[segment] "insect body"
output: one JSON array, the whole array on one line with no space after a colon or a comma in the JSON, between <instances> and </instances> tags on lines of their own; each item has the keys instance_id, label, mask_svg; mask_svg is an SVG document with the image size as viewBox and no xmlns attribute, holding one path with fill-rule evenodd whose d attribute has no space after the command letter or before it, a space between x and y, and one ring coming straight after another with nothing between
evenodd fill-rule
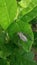
<instances>
[{"instance_id":1,"label":"insect body","mask_svg":"<svg viewBox=\"0 0 37 65\"><path fill-rule=\"evenodd\" d=\"M21 40L25 42L27 42L28 39L27 38L22 32L18 32L18 34Z\"/></svg>"}]
</instances>

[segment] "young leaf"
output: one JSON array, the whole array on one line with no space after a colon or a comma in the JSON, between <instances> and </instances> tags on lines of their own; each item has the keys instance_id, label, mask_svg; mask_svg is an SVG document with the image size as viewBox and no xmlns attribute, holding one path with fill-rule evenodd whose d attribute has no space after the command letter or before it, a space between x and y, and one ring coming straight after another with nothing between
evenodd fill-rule
<instances>
[{"instance_id":1,"label":"young leaf","mask_svg":"<svg viewBox=\"0 0 37 65\"><path fill-rule=\"evenodd\" d=\"M16 0L0 0L0 25L4 28L2 29L7 29L8 26L13 22L14 18L16 15L17 9L17 5Z\"/></svg>"}]
</instances>

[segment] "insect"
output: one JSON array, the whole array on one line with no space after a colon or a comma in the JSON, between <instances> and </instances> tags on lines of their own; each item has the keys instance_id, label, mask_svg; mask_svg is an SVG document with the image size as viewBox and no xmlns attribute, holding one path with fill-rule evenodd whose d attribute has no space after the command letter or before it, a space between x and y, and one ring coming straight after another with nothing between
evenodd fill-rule
<instances>
[{"instance_id":1,"label":"insect","mask_svg":"<svg viewBox=\"0 0 37 65\"><path fill-rule=\"evenodd\" d=\"M25 42L29 41L28 40L26 36L21 32L18 32L18 34L21 40Z\"/></svg>"}]
</instances>

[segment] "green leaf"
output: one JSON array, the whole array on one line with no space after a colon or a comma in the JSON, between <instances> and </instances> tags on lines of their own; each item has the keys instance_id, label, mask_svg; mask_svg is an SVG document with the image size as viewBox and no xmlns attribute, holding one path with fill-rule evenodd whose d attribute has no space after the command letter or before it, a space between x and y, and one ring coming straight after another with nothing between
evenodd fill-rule
<instances>
[{"instance_id":1,"label":"green leaf","mask_svg":"<svg viewBox=\"0 0 37 65\"><path fill-rule=\"evenodd\" d=\"M37 63L33 61L27 60L27 59L22 59L23 58L19 59L19 57L18 58L16 57L16 61L14 61L15 59L12 60L11 62L10 65L14 64L14 65L17 65L18 64L18 65L37 65ZM22 60L21 59L22 59Z\"/></svg>"},{"instance_id":2,"label":"green leaf","mask_svg":"<svg viewBox=\"0 0 37 65\"><path fill-rule=\"evenodd\" d=\"M33 46L36 50L37 48L37 32L34 32L34 42Z\"/></svg>"},{"instance_id":3,"label":"green leaf","mask_svg":"<svg viewBox=\"0 0 37 65\"><path fill-rule=\"evenodd\" d=\"M32 30L30 25L29 24L22 21L18 21L20 22L15 22L10 25L10 26L7 30L7 31L9 34L10 38L12 38L12 40L16 45L21 46L24 50L29 51L30 51L31 47L33 43L34 38ZM26 36L27 40L26 42L20 39L17 33L20 32L21 32Z\"/></svg>"},{"instance_id":4,"label":"green leaf","mask_svg":"<svg viewBox=\"0 0 37 65\"><path fill-rule=\"evenodd\" d=\"M21 14L21 16L19 17L18 22L19 20L23 20L24 22L26 21L26 22L29 22L37 16L37 7L35 7L32 11L26 14L24 16ZM23 10L25 12L25 10ZM21 12L22 13L22 12Z\"/></svg>"},{"instance_id":5,"label":"green leaf","mask_svg":"<svg viewBox=\"0 0 37 65\"><path fill-rule=\"evenodd\" d=\"M34 35L34 42L33 46L36 50L37 48L37 17L33 19L30 23L32 26L33 31Z\"/></svg>"},{"instance_id":6,"label":"green leaf","mask_svg":"<svg viewBox=\"0 0 37 65\"><path fill-rule=\"evenodd\" d=\"M4 31L0 25L0 48L5 44L7 44L8 43L10 39L8 34L5 30Z\"/></svg>"},{"instance_id":7,"label":"green leaf","mask_svg":"<svg viewBox=\"0 0 37 65\"><path fill-rule=\"evenodd\" d=\"M16 15L17 9L17 5L16 0L0 0L0 25L4 28L2 29L7 29L8 26L13 22L14 18Z\"/></svg>"},{"instance_id":8,"label":"green leaf","mask_svg":"<svg viewBox=\"0 0 37 65\"><path fill-rule=\"evenodd\" d=\"M21 0L19 3L21 7L26 8L32 3L34 5L33 8L36 4L37 6L37 0L33 1L35 0Z\"/></svg>"},{"instance_id":9,"label":"green leaf","mask_svg":"<svg viewBox=\"0 0 37 65\"><path fill-rule=\"evenodd\" d=\"M17 50L18 46L16 45L10 40L9 43L3 45L0 49L0 58L4 58L5 59L10 56L13 52L16 47Z\"/></svg>"},{"instance_id":10,"label":"green leaf","mask_svg":"<svg viewBox=\"0 0 37 65\"><path fill-rule=\"evenodd\" d=\"M37 16L37 0L35 1L32 0L29 5L30 6L28 6L25 8L23 8L18 17L18 21L21 20L25 22L29 22Z\"/></svg>"},{"instance_id":11,"label":"green leaf","mask_svg":"<svg viewBox=\"0 0 37 65\"><path fill-rule=\"evenodd\" d=\"M28 6L32 0L21 0L19 3L21 7L25 8L28 7Z\"/></svg>"},{"instance_id":12,"label":"green leaf","mask_svg":"<svg viewBox=\"0 0 37 65\"><path fill-rule=\"evenodd\" d=\"M36 17L30 22L33 26L33 24L37 24L37 17Z\"/></svg>"},{"instance_id":13,"label":"green leaf","mask_svg":"<svg viewBox=\"0 0 37 65\"><path fill-rule=\"evenodd\" d=\"M6 59L7 56L11 55L12 51L14 47L13 43L9 42L11 43L5 44L0 48L1 49L0 52L0 57Z\"/></svg>"},{"instance_id":14,"label":"green leaf","mask_svg":"<svg viewBox=\"0 0 37 65\"><path fill-rule=\"evenodd\" d=\"M30 57L32 55L30 52L29 54L25 52L24 53L22 49L20 52L20 49L18 50L19 49L15 50L12 54L11 59L10 57L11 61L10 59L10 65L13 65L11 64L16 65L37 65L37 63L33 61ZM20 53L21 52L23 53ZM30 53L30 56L29 55Z\"/></svg>"},{"instance_id":15,"label":"green leaf","mask_svg":"<svg viewBox=\"0 0 37 65\"><path fill-rule=\"evenodd\" d=\"M0 65L7 65L6 61L5 60L5 59L0 58Z\"/></svg>"}]
</instances>

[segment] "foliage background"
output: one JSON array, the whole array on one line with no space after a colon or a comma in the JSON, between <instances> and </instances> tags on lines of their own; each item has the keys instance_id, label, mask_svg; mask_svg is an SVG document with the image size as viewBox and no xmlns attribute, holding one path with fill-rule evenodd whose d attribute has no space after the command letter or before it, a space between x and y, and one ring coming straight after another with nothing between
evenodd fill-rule
<instances>
[{"instance_id":1,"label":"foliage background","mask_svg":"<svg viewBox=\"0 0 37 65\"><path fill-rule=\"evenodd\" d=\"M4 1L1 0L0 3L0 65L37 65L37 0L2 0ZM22 32L25 37L26 37L28 41L24 41L21 39L20 38L18 34L16 33L21 32Z\"/></svg>"}]
</instances>

